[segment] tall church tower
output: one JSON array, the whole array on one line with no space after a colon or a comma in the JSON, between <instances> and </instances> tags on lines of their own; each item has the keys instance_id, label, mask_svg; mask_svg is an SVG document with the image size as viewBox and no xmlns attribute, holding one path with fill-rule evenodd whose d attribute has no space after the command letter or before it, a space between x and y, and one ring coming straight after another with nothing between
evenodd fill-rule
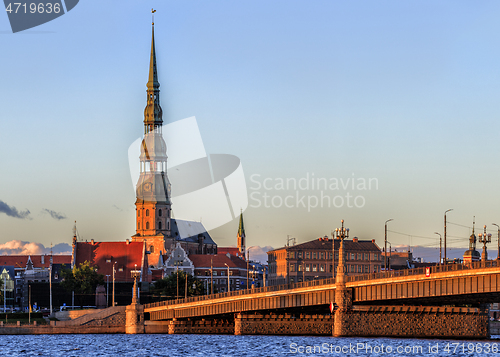
<instances>
[{"instance_id":1,"label":"tall church tower","mask_svg":"<svg viewBox=\"0 0 500 357\"><path fill-rule=\"evenodd\" d=\"M160 255L166 252L166 238L171 237L171 214L170 183L166 174L167 162L166 144L162 136L162 109L160 105L159 90L160 85L158 80L155 49L154 30L154 23L153 21L149 76L147 84L147 103L144 113L144 138L141 144L140 165L140 176L136 186L136 234L132 237L132 241L146 241L147 250L151 253L148 259L150 264L157 266L160 260Z\"/></svg>"}]
</instances>

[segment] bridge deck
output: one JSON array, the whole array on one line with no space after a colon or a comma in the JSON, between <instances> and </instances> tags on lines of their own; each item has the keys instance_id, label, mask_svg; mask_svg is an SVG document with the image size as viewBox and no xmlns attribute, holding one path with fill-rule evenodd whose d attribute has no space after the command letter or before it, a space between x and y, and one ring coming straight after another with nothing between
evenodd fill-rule
<instances>
[{"instance_id":1,"label":"bridge deck","mask_svg":"<svg viewBox=\"0 0 500 357\"><path fill-rule=\"evenodd\" d=\"M500 295L500 265L498 261L489 261L485 263L476 263L471 266L455 264L431 267L430 276L426 276L425 268L396 271L384 273L349 276L346 286L353 289L353 303L371 303L386 304L400 301L408 304L419 299L431 299L445 301L452 299L459 300L464 304L471 303L477 303L480 294L483 302L494 301ZM309 306L326 305L334 301L335 291L335 279L325 279L308 282L289 284L210 295L201 296L184 299L166 301L145 305L145 312L150 312L150 320L159 320L186 317L204 316L263 310L285 309Z\"/></svg>"}]
</instances>

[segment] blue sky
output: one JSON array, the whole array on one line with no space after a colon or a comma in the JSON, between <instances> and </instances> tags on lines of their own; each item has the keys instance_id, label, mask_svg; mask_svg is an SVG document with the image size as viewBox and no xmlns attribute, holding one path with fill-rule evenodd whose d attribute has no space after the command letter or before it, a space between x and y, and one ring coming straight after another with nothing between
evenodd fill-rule
<instances>
[{"instance_id":1,"label":"blue sky","mask_svg":"<svg viewBox=\"0 0 500 357\"><path fill-rule=\"evenodd\" d=\"M207 152L234 154L241 159L250 195L257 190L249 177L296 179L311 176L328 179L377 178L379 189L349 192L365 199L363 208L258 207L252 199L245 215L248 245L281 247L289 234L301 242L331 233L344 218L353 235L383 243L384 222L391 217L390 230L391 244L437 246L437 232L443 232L443 212L450 208L449 221L470 227L474 215L479 226L500 223L498 180L500 89L500 3L493 1L379 1L375 2L305 1L83 1L70 12L52 22L12 35L6 14L0 15L1 67L0 72L0 200L21 212L28 209L30 219L20 219L0 213L1 243L15 239L45 244L70 243L74 219L84 239L121 240L134 234L134 193L128 166L127 149L141 134L149 60L152 6L157 9L155 31L162 105L166 123L196 116ZM237 219L211 232L220 246L236 244ZM449 224L451 247L466 247L469 228ZM268 195L281 197L298 192L271 190ZM297 194L320 197L318 190L305 190ZM47 210L62 214L67 219L55 219ZM347 192L340 190L326 193L344 196Z\"/></svg>"}]
</instances>

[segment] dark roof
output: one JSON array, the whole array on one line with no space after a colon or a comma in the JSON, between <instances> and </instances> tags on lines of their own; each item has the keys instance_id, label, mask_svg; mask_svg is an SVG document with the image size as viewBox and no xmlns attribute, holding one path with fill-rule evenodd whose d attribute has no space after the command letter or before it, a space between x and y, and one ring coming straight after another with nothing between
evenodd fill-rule
<instances>
[{"instance_id":1,"label":"dark roof","mask_svg":"<svg viewBox=\"0 0 500 357\"><path fill-rule=\"evenodd\" d=\"M209 234L206 230L201 222L189 221L182 220L176 219L171 219L171 236L178 240L189 242L198 243L198 236L200 233L203 237L203 244L212 244L216 245Z\"/></svg>"},{"instance_id":2,"label":"dark roof","mask_svg":"<svg viewBox=\"0 0 500 357\"><path fill-rule=\"evenodd\" d=\"M332 239L320 238L311 241L287 247L283 247L272 250L267 252L268 253L280 250L287 248L292 251L295 250L332 250ZM380 248L373 241L369 240L359 240L356 242L345 239L344 242L344 248L349 251L373 251L380 252ZM340 240L335 239L335 250L338 250L340 247Z\"/></svg>"}]
</instances>

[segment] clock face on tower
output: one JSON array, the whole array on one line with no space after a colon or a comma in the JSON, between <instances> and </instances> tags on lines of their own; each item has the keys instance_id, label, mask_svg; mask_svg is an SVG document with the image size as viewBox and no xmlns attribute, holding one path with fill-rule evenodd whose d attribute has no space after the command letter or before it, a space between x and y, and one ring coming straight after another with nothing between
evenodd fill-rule
<instances>
[{"instance_id":1,"label":"clock face on tower","mask_svg":"<svg viewBox=\"0 0 500 357\"><path fill-rule=\"evenodd\" d=\"M146 183L144 186L144 191L147 192L151 192L152 188L152 184L150 183Z\"/></svg>"}]
</instances>

